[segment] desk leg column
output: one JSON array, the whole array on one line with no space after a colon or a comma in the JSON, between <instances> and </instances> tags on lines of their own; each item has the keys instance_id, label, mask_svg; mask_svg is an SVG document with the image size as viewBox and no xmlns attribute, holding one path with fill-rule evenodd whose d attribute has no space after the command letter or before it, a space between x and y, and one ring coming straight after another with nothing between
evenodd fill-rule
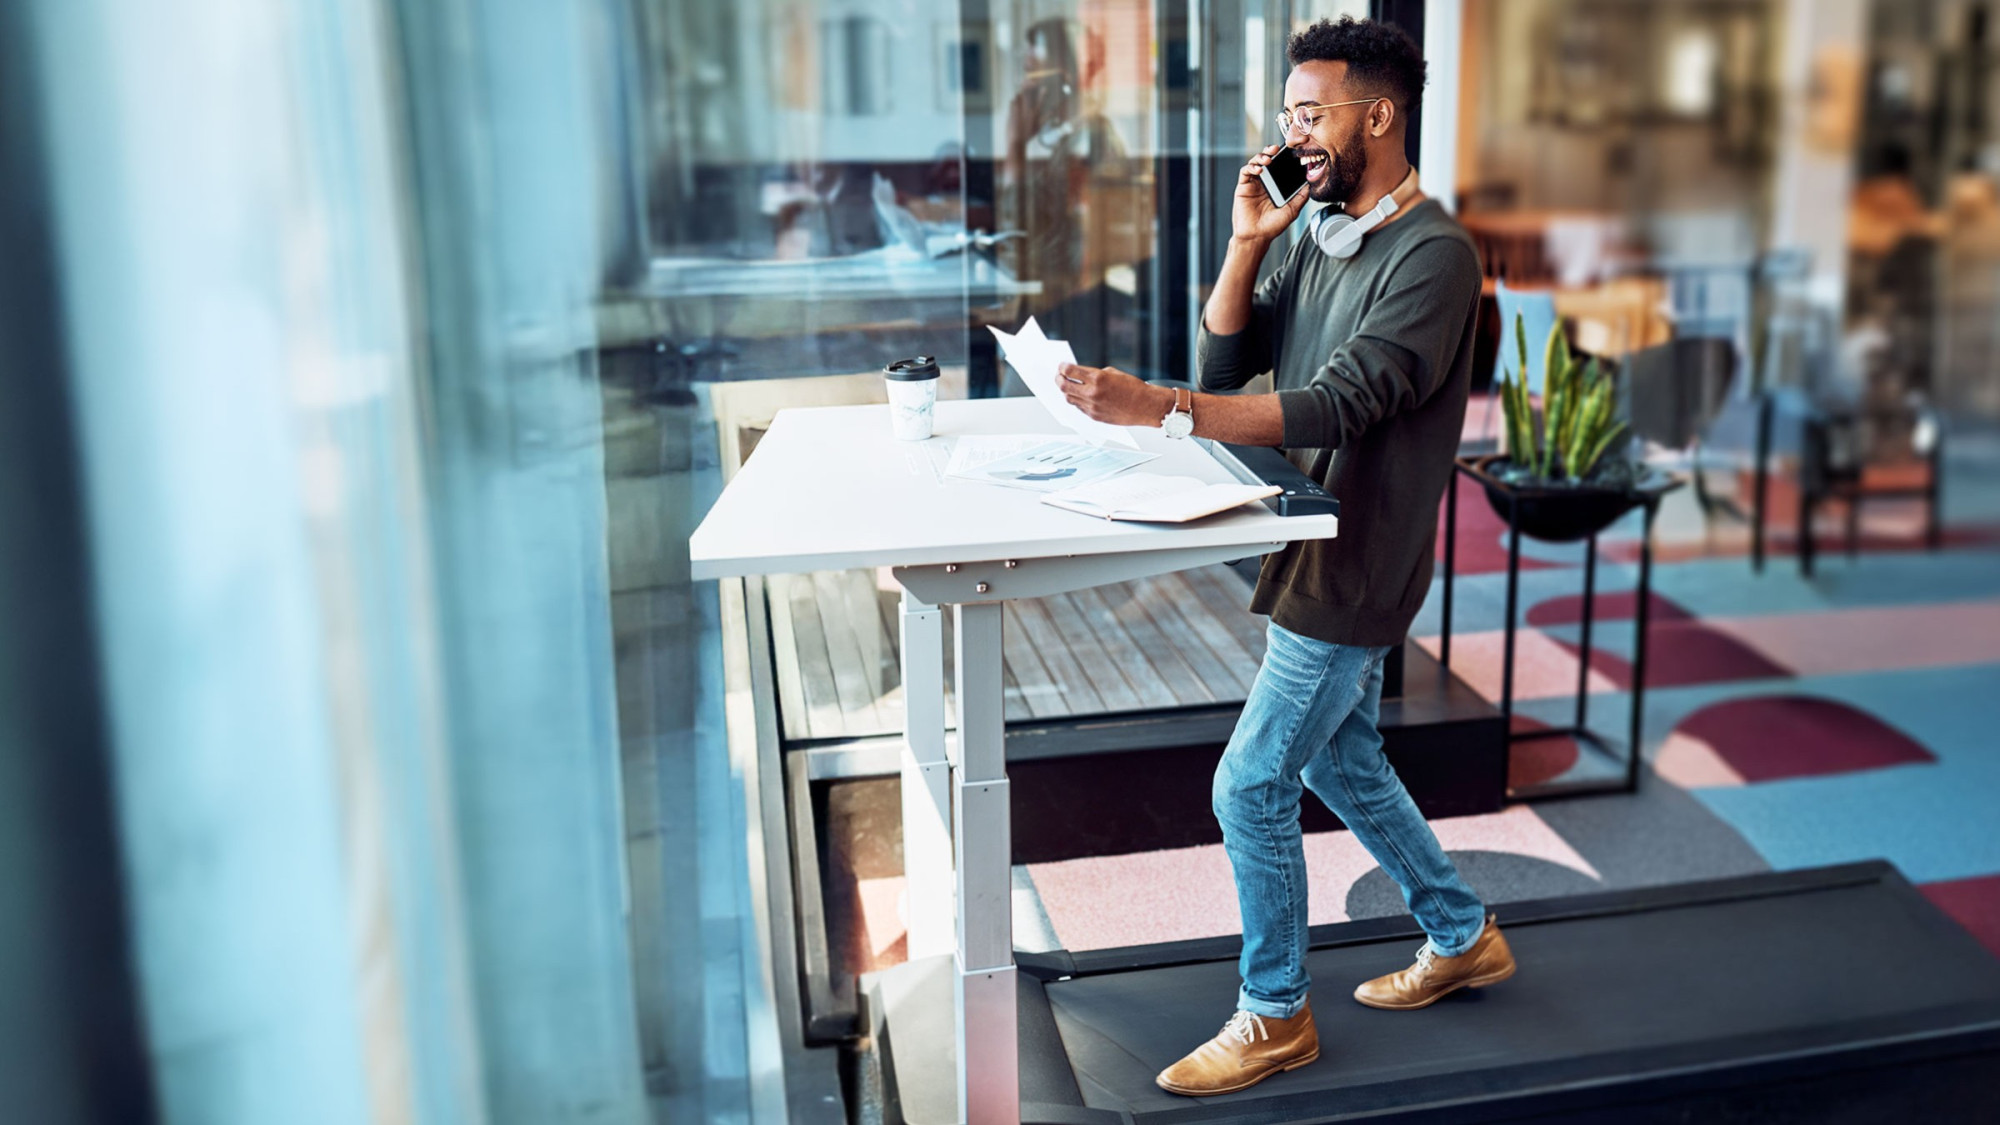
<instances>
[{"instance_id":1,"label":"desk leg column","mask_svg":"<svg viewBox=\"0 0 2000 1125\"><path fill-rule=\"evenodd\" d=\"M958 925L956 973L958 1092L962 1120L977 1125L1019 1121L1019 1091L1016 986L1011 933L1011 840L1009 783L1005 775L1001 603L980 603L954 606L959 751L953 823L957 858Z\"/></svg>"},{"instance_id":2,"label":"desk leg column","mask_svg":"<svg viewBox=\"0 0 2000 1125\"><path fill-rule=\"evenodd\" d=\"M945 738L941 610L903 592L900 623L902 676L907 714L901 769L903 841L908 919L908 956L912 959L948 954L954 947L954 880L952 868L952 793Z\"/></svg>"}]
</instances>

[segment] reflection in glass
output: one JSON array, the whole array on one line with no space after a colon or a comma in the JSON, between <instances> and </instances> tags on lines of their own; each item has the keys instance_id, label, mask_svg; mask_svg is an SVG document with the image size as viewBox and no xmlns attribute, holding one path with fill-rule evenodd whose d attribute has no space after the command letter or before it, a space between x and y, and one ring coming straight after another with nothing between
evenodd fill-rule
<instances>
[{"instance_id":1,"label":"reflection in glass","mask_svg":"<svg viewBox=\"0 0 2000 1125\"><path fill-rule=\"evenodd\" d=\"M1021 289L988 252L990 231L968 224L963 203L963 124L957 90L941 76L954 66L963 82L980 77L979 56L962 41L956 10L904 0L839 5L803 0L736 6L674 2L643 5L640 21L652 70L646 78L643 146L651 252L645 276L609 301L613 347L660 341L681 360L681 382L864 374L901 355L936 354L948 369L947 385L963 386L968 302L1005 305Z\"/></svg>"},{"instance_id":2,"label":"reflection in glass","mask_svg":"<svg viewBox=\"0 0 2000 1125\"><path fill-rule=\"evenodd\" d=\"M1153 134L1154 78L1152 13L1148 4L1080 5L1076 17L1035 18L1003 52L1002 72L1013 76L1011 96L996 129L1001 139L996 189L1000 226L1020 235L1005 245L1015 275L1040 286L1023 304L1051 336L1070 340L1082 363L1139 369L1142 355L1138 334L1141 277L1154 243L1156 204L1148 140ZM1016 4L1013 15L1024 16L1030 8ZM996 27L1023 25L996 20Z\"/></svg>"}]
</instances>

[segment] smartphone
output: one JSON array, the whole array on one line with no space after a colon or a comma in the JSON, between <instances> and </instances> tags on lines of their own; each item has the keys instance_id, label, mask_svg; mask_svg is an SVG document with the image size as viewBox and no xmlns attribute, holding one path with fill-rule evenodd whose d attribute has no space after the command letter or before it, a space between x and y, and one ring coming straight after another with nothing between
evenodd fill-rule
<instances>
[{"instance_id":1,"label":"smartphone","mask_svg":"<svg viewBox=\"0 0 2000 1125\"><path fill-rule=\"evenodd\" d=\"M1284 207L1297 192L1305 187L1307 178L1305 169L1290 147L1285 147L1275 154L1259 174L1275 206Z\"/></svg>"}]
</instances>

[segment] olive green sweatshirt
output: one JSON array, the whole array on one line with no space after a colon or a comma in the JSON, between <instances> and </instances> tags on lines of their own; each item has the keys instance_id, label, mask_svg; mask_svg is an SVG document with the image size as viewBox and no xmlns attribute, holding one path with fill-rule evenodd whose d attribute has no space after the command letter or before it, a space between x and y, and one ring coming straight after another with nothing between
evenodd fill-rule
<instances>
[{"instance_id":1,"label":"olive green sweatshirt","mask_svg":"<svg viewBox=\"0 0 2000 1125\"><path fill-rule=\"evenodd\" d=\"M1322 641L1361 646L1399 645L1427 594L1432 575L1438 507L1451 476L1469 391L1481 272L1472 239L1435 201L1424 199L1395 221L1368 234L1358 254L1344 261L1325 255L1309 237L1299 237L1273 274L1257 288L1250 324L1235 335L1198 334L1198 362L1203 390L1231 391L1272 370L1282 411L1286 455L1341 502L1338 538L1293 543L1265 559L1251 606L1288 630Z\"/></svg>"}]
</instances>

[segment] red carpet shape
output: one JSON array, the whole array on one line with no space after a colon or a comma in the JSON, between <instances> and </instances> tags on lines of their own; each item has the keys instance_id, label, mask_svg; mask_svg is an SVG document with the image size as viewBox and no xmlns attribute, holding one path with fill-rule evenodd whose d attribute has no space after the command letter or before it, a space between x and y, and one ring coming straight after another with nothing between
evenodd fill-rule
<instances>
[{"instance_id":1,"label":"red carpet shape","mask_svg":"<svg viewBox=\"0 0 2000 1125\"><path fill-rule=\"evenodd\" d=\"M1728 634L1712 629L1694 620L1649 621L1646 687L1658 688L1750 680L1793 677L1792 671ZM1612 681L1620 690L1630 690L1633 683L1632 669L1626 654L1617 654L1593 645L1590 667ZM1580 656L1580 645L1559 638L1555 641L1574 656Z\"/></svg>"},{"instance_id":2,"label":"red carpet shape","mask_svg":"<svg viewBox=\"0 0 2000 1125\"><path fill-rule=\"evenodd\" d=\"M1560 778L1576 765L1581 749L1572 737L1541 738L1514 742L1509 746L1508 769L1508 783L1511 790L1530 787ZM1515 733L1549 729L1549 724L1526 716L1512 715L1511 728Z\"/></svg>"},{"instance_id":3,"label":"red carpet shape","mask_svg":"<svg viewBox=\"0 0 2000 1125\"><path fill-rule=\"evenodd\" d=\"M1996 955L2000 957L2000 874L1957 880L1922 884L1918 887L1932 902L1961 924Z\"/></svg>"},{"instance_id":4,"label":"red carpet shape","mask_svg":"<svg viewBox=\"0 0 2000 1125\"><path fill-rule=\"evenodd\" d=\"M1924 746L1867 712L1838 701L1806 696L1760 696L1716 703L1695 712L1679 723L1674 732L1702 741L1747 783L1845 773L1909 764L1929 763L1937 760Z\"/></svg>"},{"instance_id":5,"label":"red carpet shape","mask_svg":"<svg viewBox=\"0 0 2000 1125\"><path fill-rule=\"evenodd\" d=\"M1544 600L1529 608L1525 615L1526 624L1539 627L1582 623L1583 596L1579 593ZM1636 590L1599 592L1594 599L1594 621L1635 620L1637 604ZM1654 593L1649 596L1649 624L1695 620L1695 615L1671 600Z\"/></svg>"}]
</instances>

